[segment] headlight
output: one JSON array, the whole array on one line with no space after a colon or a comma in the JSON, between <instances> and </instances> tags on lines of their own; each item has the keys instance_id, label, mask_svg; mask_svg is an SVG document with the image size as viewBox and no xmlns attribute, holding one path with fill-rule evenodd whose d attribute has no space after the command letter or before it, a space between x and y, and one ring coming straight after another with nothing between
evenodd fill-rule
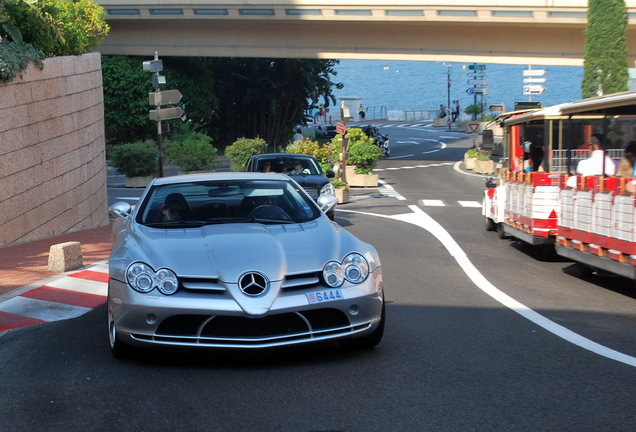
<instances>
[{"instance_id":1,"label":"headlight","mask_svg":"<svg viewBox=\"0 0 636 432\"><path fill-rule=\"evenodd\" d=\"M367 261L361 254L357 253L352 253L347 255L343 261L342 266L344 269L344 273L345 277L349 282L354 283L360 283L364 281L367 277L369 273L369 266Z\"/></svg>"},{"instance_id":2,"label":"headlight","mask_svg":"<svg viewBox=\"0 0 636 432\"><path fill-rule=\"evenodd\" d=\"M335 195L335 189L332 183L330 182L329 182L323 186L320 191L320 194L330 194Z\"/></svg>"},{"instance_id":3,"label":"headlight","mask_svg":"<svg viewBox=\"0 0 636 432\"><path fill-rule=\"evenodd\" d=\"M324 265L323 270L323 278L326 284L331 287L337 287L341 286L344 280L344 272L342 267L339 262L334 261L330 261Z\"/></svg>"},{"instance_id":4,"label":"headlight","mask_svg":"<svg viewBox=\"0 0 636 432\"><path fill-rule=\"evenodd\" d=\"M163 268L155 272L151 267L144 263L140 262L135 262L129 266L126 272L126 279L128 284L135 290L142 293L146 293L151 291L156 287L163 295L170 295L175 293L178 288L178 280L176 274L171 270Z\"/></svg>"},{"instance_id":5,"label":"headlight","mask_svg":"<svg viewBox=\"0 0 636 432\"><path fill-rule=\"evenodd\" d=\"M323 278L326 284L331 287L338 287L342 285L345 279L349 282L356 284L364 282L367 278L369 273L369 265L364 256L358 253L349 253L341 263L334 261L330 261L323 266Z\"/></svg>"},{"instance_id":6,"label":"headlight","mask_svg":"<svg viewBox=\"0 0 636 432\"><path fill-rule=\"evenodd\" d=\"M166 295L170 295L175 293L179 287L177 277L175 273L168 269L163 268L163 269L158 270L155 277L158 290L162 293Z\"/></svg>"}]
</instances>

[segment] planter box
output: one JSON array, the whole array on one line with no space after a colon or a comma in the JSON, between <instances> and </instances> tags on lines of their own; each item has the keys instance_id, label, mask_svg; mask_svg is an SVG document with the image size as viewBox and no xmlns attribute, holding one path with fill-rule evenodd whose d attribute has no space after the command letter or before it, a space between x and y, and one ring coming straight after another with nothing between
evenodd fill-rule
<instances>
[{"instance_id":1,"label":"planter box","mask_svg":"<svg viewBox=\"0 0 636 432\"><path fill-rule=\"evenodd\" d=\"M437 118L437 117L433 119L433 126L436 127L447 127L448 125L448 117L441 118Z\"/></svg>"},{"instance_id":2,"label":"planter box","mask_svg":"<svg viewBox=\"0 0 636 432\"><path fill-rule=\"evenodd\" d=\"M335 191L335 195L338 200L339 204L341 204L345 203L349 201L349 189L347 188L342 187L340 188L336 188Z\"/></svg>"},{"instance_id":3,"label":"planter box","mask_svg":"<svg viewBox=\"0 0 636 432\"><path fill-rule=\"evenodd\" d=\"M153 176L146 176L142 177L126 177L125 187L129 188L144 188L149 185L151 181L156 177Z\"/></svg>"},{"instance_id":4,"label":"planter box","mask_svg":"<svg viewBox=\"0 0 636 432\"><path fill-rule=\"evenodd\" d=\"M346 168L346 181L350 187L378 187L378 182L379 176L376 174L359 174L355 173L355 166L351 166L347 165Z\"/></svg>"},{"instance_id":5,"label":"planter box","mask_svg":"<svg viewBox=\"0 0 636 432\"><path fill-rule=\"evenodd\" d=\"M471 158L465 155L464 158L464 160L465 168L469 170L473 170L475 164L476 158Z\"/></svg>"},{"instance_id":6,"label":"planter box","mask_svg":"<svg viewBox=\"0 0 636 432\"><path fill-rule=\"evenodd\" d=\"M489 174L494 173L494 161L490 160L484 161L479 160L475 160L474 165L474 170L476 173Z\"/></svg>"}]
</instances>

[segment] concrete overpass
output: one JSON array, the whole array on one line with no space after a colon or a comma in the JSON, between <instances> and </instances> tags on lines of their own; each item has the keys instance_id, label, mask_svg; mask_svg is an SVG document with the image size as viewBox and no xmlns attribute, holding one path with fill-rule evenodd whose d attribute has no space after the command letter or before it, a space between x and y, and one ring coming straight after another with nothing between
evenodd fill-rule
<instances>
[{"instance_id":1,"label":"concrete overpass","mask_svg":"<svg viewBox=\"0 0 636 432\"><path fill-rule=\"evenodd\" d=\"M444 0L194 0L96 0L105 10L111 31L99 49L104 54L121 54L151 57L156 50L162 56L255 57L289 58L386 59L517 64L564 65L579 66L583 64L584 32L587 21L587 0ZM627 0L628 22L628 66L636 63L636 0Z\"/></svg>"}]
</instances>

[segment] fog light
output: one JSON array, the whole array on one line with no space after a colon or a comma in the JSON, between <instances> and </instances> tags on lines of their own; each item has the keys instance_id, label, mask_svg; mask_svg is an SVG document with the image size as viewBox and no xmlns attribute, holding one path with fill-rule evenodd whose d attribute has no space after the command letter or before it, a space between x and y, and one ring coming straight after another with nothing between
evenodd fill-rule
<instances>
[{"instance_id":1,"label":"fog light","mask_svg":"<svg viewBox=\"0 0 636 432\"><path fill-rule=\"evenodd\" d=\"M356 305L351 305L349 309L349 313L352 315L357 315L359 312L358 306Z\"/></svg>"},{"instance_id":2,"label":"fog light","mask_svg":"<svg viewBox=\"0 0 636 432\"><path fill-rule=\"evenodd\" d=\"M148 314L146 318L146 322L151 325L156 323L157 319L155 315L153 314Z\"/></svg>"}]
</instances>

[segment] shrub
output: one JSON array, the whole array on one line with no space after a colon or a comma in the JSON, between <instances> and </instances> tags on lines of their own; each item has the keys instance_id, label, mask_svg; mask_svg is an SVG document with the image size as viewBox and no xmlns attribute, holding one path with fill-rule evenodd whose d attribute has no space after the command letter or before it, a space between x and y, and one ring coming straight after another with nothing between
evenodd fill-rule
<instances>
[{"instance_id":1,"label":"shrub","mask_svg":"<svg viewBox=\"0 0 636 432\"><path fill-rule=\"evenodd\" d=\"M215 169L219 162L219 158L217 154L217 149L212 146L212 138L202 133L193 133L182 142L176 142L166 147L165 152L168 160L187 171L211 170Z\"/></svg>"},{"instance_id":2,"label":"shrub","mask_svg":"<svg viewBox=\"0 0 636 432\"><path fill-rule=\"evenodd\" d=\"M360 128L350 128L347 133L347 137L349 138L348 151L348 164L356 166L356 173L361 174L367 174L371 173L377 162L383 158L382 150L377 146L373 144L373 139L368 137Z\"/></svg>"},{"instance_id":3,"label":"shrub","mask_svg":"<svg viewBox=\"0 0 636 432\"><path fill-rule=\"evenodd\" d=\"M345 187L349 184L337 178L330 178L330 181L335 188L338 188Z\"/></svg>"},{"instance_id":4,"label":"shrub","mask_svg":"<svg viewBox=\"0 0 636 432\"><path fill-rule=\"evenodd\" d=\"M466 152L466 156L469 158L476 158L478 154L478 150L476 148L472 147Z\"/></svg>"},{"instance_id":5,"label":"shrub","mask_svg":"<svg viewBox=\"0 0 636 432\"><path fill-rule=\"evenodd\" d=\"M145 141L140 141L113 146L110 153L110 159L119 174L123 174L128 177L147 176L152 175L158 170L158 150L153 140L147 140Z\"/></svg>"},{"instance_id":6,"label":"shrub","mask_svg":"<svg viewBox=\"0 0 636 432\"><path fill-rule=\"evenodd\" d=\"M12 42L3 38L0 42L0 82L5 83L13 81L20 72L26 69L29 62L34 61L41 70L43 66L42 60L46 57L43 52L26 43L22 48L17 42Z\"/></svg>"},{"instance_id":7,"label":"shrub","mask_svg":"<svg viewBox=\"0 0 636 432\"><path fill-rule=\"evenodd\" d=\"M473 105L468 105L464 110L465 113L470 115L474 117L473 118L477 115L482 113L482 108L480 104L471 104Z\"/></svg>"},{"instance_id":8,"label":"shrub","mask_svg":"<svg viewBox=\"0 0 636 432\"><path fill-rule=\"evenodd\" d=\"M329 142L321 145L320 143L311 139L311 138L306 137L301 140L294 142L288 145L284 152L288 153L307 154L315 157L324 172L333 168L333 164L334 160L337 160L337 154L334 159L332 144Z\"/></svg>"},{"instance_id":9,"label":"shrub","mask_svg":"<svg viewBox=\"0 0 636 432\"><path fill-rule=\"evenodd\" d=\"M102 42L109 30L103 8L91 0L39 0L32 2L20 0L0 0L0 5L4 10L4 14L20 31L23 41L43 51L47 57L70 55L80 55L91 51ZM11 36L3 31L2 36Z\"/></svg>"},{"instance_id":10,"label":"shrub","mask_svg":"<svg viewBox=\"0 0 636 432\"><path fill-rule=\"evenodd\" d=\"M231 145L226 148L225 154L232 162L231 169L234 171L242 171L250 157L254 155L264 153L267 149L267 143L261 138L250 139L246 138L240 138Z\"/></svg>"}]
</instances>

